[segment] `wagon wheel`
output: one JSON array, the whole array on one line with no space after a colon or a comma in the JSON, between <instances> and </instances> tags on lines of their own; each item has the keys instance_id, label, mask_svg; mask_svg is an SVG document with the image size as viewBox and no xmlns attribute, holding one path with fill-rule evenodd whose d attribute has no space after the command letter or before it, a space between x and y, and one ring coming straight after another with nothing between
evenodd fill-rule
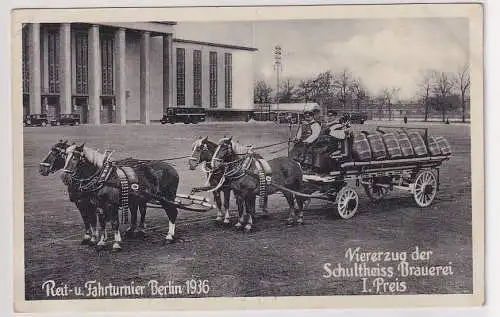
<instances>
[{"instance_id":1,"label":"wagon wheel","mask_svg":"<svg viewBox=\"0 0 500 317\"><path fill-rule=\"evenodd\" d=\"M379 201L385 197L389 192L389 188L382 186L373 185L372 181L368 184L363 184L363 186L368 197L373 201Z\"/></svg>"},{"instance_id":2,"label":"wagon wheel","mask_svg":"<svg viewBox=\"0 0 500 317\"><path fill-rule=\"evenodd\" d=\"M339 192L337 196L337 211L341 218L345 219L349 219L353 217L357 211L358 207L359 198L357 192L350 186L344 186Z\"/></svg>"},{"instance_id":3,"label":"wagon wheel","mask_svg":"<svg viewBox=\"0 0 500 317\"><path fill-rule=\"evenodd\" d=\"M435 173L429 170L425 170L419 172L414 183L414 188L413 195L415 201L419 207L427 207L431 204L435 197L437 192L437 178Z\"/></svg>"}]
</instances>

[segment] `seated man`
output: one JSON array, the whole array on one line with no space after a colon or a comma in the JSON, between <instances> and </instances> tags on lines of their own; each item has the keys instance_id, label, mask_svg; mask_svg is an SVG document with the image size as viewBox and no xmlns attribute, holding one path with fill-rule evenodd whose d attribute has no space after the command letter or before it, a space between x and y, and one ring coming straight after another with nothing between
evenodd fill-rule
<instances>
[{"instance_id":1,"label":"seated man","mask_svg":"<svg viewBox=\"0 0 500 317\"><path fill-rule=\"evenodd\" d=\"M294 150L295 154L294 159L303 164L307 164L312 165L312 146L319 136L321 131L321 127L319 123L315 120L312 112L308 111L304 113L304 119L302 123L297 132L294 142L295 143Z\"/></svg>"},{"instance_id":2,"label":"seated man","mask_svg":"<svg viewBox=\"0 0 500 317\"><path fill-rule=\"evenodd\" d=\"M335 142L336 150L335 148L334 152L329 156L334 157L342 154L345 143L346 138L348 134L350 126L350 115L346 113L336 122L332 123L328 128L328 134L332 137Z\"/></svg>"}]
</instances>

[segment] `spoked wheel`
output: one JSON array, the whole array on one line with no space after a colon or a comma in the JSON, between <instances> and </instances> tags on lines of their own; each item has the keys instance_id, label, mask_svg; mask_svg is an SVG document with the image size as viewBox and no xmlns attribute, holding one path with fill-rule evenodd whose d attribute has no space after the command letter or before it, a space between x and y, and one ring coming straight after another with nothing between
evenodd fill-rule
<instances>
[{"instance_id":1,"label":"spoked wheel","mask_svg":"<svg viewBox=\"0 0 500 317\"><path fill-rule=\"evenodd\" d=\"M339 192L337 196L337 211L341 218L345 219L349 219L353 217L357 211L359 202L358 193L350 186L344 186Z\"/></svg>"},{"instance_id":2,"label":"spoked wheel","mask_svg":"<svg viewBox=\"0 0 500 317\"><path fill-rule=\"evenodd\" d=\"M431 204L435 197L437 192L437 178L435 173L429 170L425 170L418 173L414 185L414 190L413 195L415 201L419 207L427 207Z\"/></svg>"},{"instance_id":3,"label":"spoked wheel","mask_svg":"<svg viewBox=\"0 0 500 317\"><path fill-rule=\"evenodd\" d=\"M385 197L389 192L389 188L384 186L379 186L375 185L371 182L368 184L363 184L363 186L368 197L373 201L379 201Z\"/></svg>"}]
</instances>

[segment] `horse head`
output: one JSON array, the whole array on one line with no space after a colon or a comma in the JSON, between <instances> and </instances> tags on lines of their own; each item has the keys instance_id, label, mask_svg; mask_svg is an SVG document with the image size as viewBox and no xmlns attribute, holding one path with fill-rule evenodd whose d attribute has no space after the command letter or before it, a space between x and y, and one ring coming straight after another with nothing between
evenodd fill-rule
<instances>
[{"instance_id":1,"label":"horse head","mask_svg":"<svg viewBox=\"0 0 500 317\"><path fill-rule=\"evenodd\" d=\"M211 158L213 154L213 151L209 151L209 145L214 143L208 141L208 136L204 137L201 137L194 142L192 146L192 153L188 160L188 165L190 170L195 170L197 166L203 162L210 162Z\"/></svg>"},{"instance_id":2,"label":"horse head","mask_svg":"<svg viewBox=\"0 0 500 317\"><path fill-rule=\"evenodd\" d=\"M220 165L220 164L225 162L229 162L233 160L235 156L235 150L234 152L232 137L223 137L218 143L218 145L212 157L211 164L212 168L217 169Z\"/></svg>"},{"instance_id":3,"label":"horse head","mask_svg":"<svg viewBox=\"0 0 500 317\"><path fill-rule=\"evenodd\" d=\"M67 140L61 140L52 146L49 152L45 158L40 164L39 169L39 173L43 176L47 176L52 173L54 173L64 167L65 163L66 154L66 150L70 145Z\"/></svg>"}]
</instances>

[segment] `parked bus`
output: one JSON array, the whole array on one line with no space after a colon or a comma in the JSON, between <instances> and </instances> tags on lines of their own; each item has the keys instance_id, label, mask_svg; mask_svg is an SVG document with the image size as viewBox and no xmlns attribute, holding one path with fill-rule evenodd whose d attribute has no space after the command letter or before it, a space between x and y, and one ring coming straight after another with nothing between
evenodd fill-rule
<instances>
[{"instance_id":1,"label":"parked bus","mask_svg":"<svg viewBox=\"0 0 500 317\"><path fill-rule=\"evenodd\" d=\"M162 119L160 121L162 124L171 123L171 124L181 122L185 124L191 123L196 124L200 122L204 122L206 119L206 113L205 109L201 108L185 107L173 107L167 109L167 113L163 115Z\"/></svg>"}]
</instances>

